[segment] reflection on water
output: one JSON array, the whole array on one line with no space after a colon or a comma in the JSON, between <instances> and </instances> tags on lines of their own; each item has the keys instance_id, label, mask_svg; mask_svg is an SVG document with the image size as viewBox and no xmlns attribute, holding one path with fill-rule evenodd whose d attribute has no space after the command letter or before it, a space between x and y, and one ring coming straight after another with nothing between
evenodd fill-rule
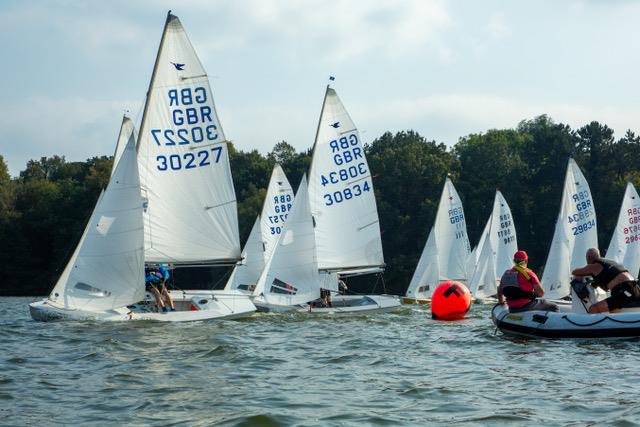
<instances>
[{"instance_id":1,"label":"reflection on water","mask_svg":"<svg viewBox=\"0 0 640 427\"><path fill-rule=\"evenodd\" d=\"M640 421L640 351L640 340L612 341L516 341L494 334L489 305L474 306L464 321L446 323L431 320L428 307L407 307L396 313L355 317L258 314L247 320L180 324L130 323L36 323L29 318L26 298L0 298L0 425L94 424L175 425L411 425L462 423L468 425L524 424L535 425L633 425Z\"/></svg>"}]
</instances>

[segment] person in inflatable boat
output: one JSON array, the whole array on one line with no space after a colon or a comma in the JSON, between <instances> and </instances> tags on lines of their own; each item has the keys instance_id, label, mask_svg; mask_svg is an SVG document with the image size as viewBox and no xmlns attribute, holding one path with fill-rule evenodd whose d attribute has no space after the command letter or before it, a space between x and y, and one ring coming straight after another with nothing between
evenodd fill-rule
<instances>
[{"instance_id":1,"label":"person in inflatable boat","mask_svg":"<svg viewBox=\"0 0 640 427\"><path fill-rule=\"evenodd\" d=\"M517 312L537 310L540 311L558 311L559 309L557 305L538 298L544 296L544 291L536 274L531 269L527 268L528 256L525 251L519 250L514 255L514 267L505 271L500 281L497 294L499 303L504 304L505 298L510 312Z\"/></svg>"},{"instance_id":2,"label":"person in inflatable boat","mask_svg":"<svg viewBox=\"0 0 640 427\"><path fill-rule=\"evenodd\" d=\"M601 257L598 248L589 248L586 253L586 257L587 265L572 271L572 275L577 278L587 277L588 276L593 277L592 287L600 286L604 291L610 291L611 296L592 305L589 309L589 313L595 313L606 312L625 307L640 302L640 286L634 278L623 265L612 260Z\"/></svg>"}]
</instances>

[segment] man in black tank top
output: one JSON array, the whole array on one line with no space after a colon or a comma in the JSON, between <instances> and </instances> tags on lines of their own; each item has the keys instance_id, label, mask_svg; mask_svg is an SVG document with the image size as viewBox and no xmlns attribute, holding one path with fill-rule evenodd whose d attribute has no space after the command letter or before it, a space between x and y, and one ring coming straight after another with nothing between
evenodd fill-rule
<instances>
[{"instance_id":1,"label":"man in black tank top","mask_svg":"<svg viewBox=\"0 0 640 427\"><path fill-rule=\"evenodd\" d=\"M599 286L606 291L611 291L611 297L592 305L589 309L589 313L595 313L606 312L621 308L640 302L640 286L638 283L623 265L612 260L608 259L602 258L597 248L590 248L586 254L587 265L576 269L571 273L576 277L592 276L594 280L592 286Z\"/></svg>"}]
</instances>

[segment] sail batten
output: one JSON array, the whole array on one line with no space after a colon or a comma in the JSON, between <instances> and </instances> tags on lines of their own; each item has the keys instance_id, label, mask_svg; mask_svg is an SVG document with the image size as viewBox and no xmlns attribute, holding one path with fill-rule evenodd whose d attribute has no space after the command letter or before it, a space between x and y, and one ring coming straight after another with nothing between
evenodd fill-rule
<instances>
[{"instance_id":1,"label":"sail batten","mask_svg":"<svg viewBox=\"0 0 640 427\"><path fill-rule=\"evenodd\" d=\"M206 73L179 19L168 13L151 80L139 133L138 152L142 192L146 202L144 212L145 234L145 259L149 262L166 262L176 264L211 264L232 262L240 259L240 249L236 200L230 168L227 141L221 126Z\"/></svg>"}]
</instances>

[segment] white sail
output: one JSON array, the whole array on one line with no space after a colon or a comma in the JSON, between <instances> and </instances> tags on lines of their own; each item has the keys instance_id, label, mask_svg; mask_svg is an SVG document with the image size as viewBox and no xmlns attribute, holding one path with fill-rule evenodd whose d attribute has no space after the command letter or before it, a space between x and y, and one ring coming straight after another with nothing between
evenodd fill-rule
<instances>
[{"instance_id":1,"label":"white sail","mask_svg":"<svg viewBox=\"0 0 640 427\"><path fill-rule=\"evenodd\" d=\"M143 197L147 200L145 212L145 257L147 261L178 263L211 263L234 262L240 258L240 249L236 201L229 163L227 142L217 115L207 75L178 18L170 13L165 26L148 93L138 141L138 154Z\"/></svg>"},{"instance_id":2,"label":"white sail","mask_svg":"<svg viewBox=\"0 0 640 427\"><path fill-rule=\"evenodd\" d=\"M306 177L303 177L297 192L294 203L274 250L259 280L254 295L263 295L266 303L275 305L288 306L306 303L320 297L320 287L323 280L317 266L315 240L312 215L310 211L308 191Z\"/></svg>"},{"instance_id":3,"label":"white sail","mask_svg":"<svg viewBox=\"0 0 640 427\"><path fill-rule=\"evenodd\" d=\"M318 265L320 270L345 271L352 269L358 269L362 271L380 271L384 264L378 216L371 175L358 130L337 95L334 89L328 87L326 92L315 141L309 179L309 194L312 214L314 218Z\"/></svg>"},{"instance_id":4,"label":"white sail","mask_svg":"<svg viewBox=\"0 0 640 427\"><path fill-rule=\"evenodd\" d=\"M606 257L614 260L623 264L636 279L640 272L640 199L636 190L632 183L627 184L622 204L616 226L613 235L606 253Z\"/></svg>"},{"instance_id":5,"label":"white sail","mask_svg":"<svg viewBox=\"0 0 640 427\"><path fill-rule=\"evenodd\" d=\"M261 219L261 228L262 240L264 243L264 261L270 258L276 243L282 231L288 213L292 207L294 197L292 188L281 166L277 163L273 169L262 210Z\"/></svg>"},{"instance_id":6,"label":"white sail","mask_svg":"<svg viewBox=\"0 0 640 427\"><path fill-rule=\"evenodd\" d=\"M264 244L261 237L261 223L259 215L255 221L247 241L242 252L242 263L235 266L233 271L225 287L225 290L241 289L245 290L249 290L256 284L265 265L264 248Z\"/></svg>"},{"instance_id":7,"label":"white sail","mask_svg":"<svg viewBox=\"0 0 640 427\"><path fill-rule=\"evenodd\" d=\"M467 260L466 271L466 277L471 278L475 271L479 261L481 252L485 241L489 235L490 231L491 221L491 216L490 220L486 223L477 246L472 250Z\"/></svg>"},{"instance_id":8,"label":"white sail","mask_svg":"<svg viewBox=\"0 0 640 427\"><path fill-rule=\"evenodd\" d=\"M100 197L79 244L70 261L53 291L50 299L69 308L88 310L107 310L126 306L144 298L144 258L142 205L134 141L130 139L104 193Z\"/></svg>"},{"instance_id":9,"label":"white sail","mask_svg":"<svg viewBox=\"0 0 640 427\"><path fill-rule=\"evenodd\" d=\"M477 264L468 281L469 288L473 296L477 298L486 298L497 294L497 286L504 271L512 267L513 256L517 250L517 240L515 227L510 209L501 192L496 191L492 212L485 228L488 232L481 241L482 246L476 249L479 255Z\"/></svg>"},{"instance_id":10,"label":"white sail","mask_svg":"<svg viewBox=\"0 0 640 427\"><path fill-rule=\"evenodd\" d=\"M568 165L565 179L560 211L556 221L553 239L542 278L542 286L545 291L545 297L549 299L556 299L566 297L570 292L570 285L571 271L585 264L585 255L588 248L598 248L596 215L589 186L581 171L574 160L570 159Z\"/></svg>"},{"instance_id":11,"label":"white sail","mask_svg":"<svg viewBox=\"0 0 640 427\"><path fill-rule=\"evenodd\" d=\"M450 179L446 178L444 187L439 204L435 222L409 286L406 295L411 298L422 299L429 299L437 286L441 281L450 280L466 281L466 271L467 263L470 252L465 219L461 200Z\"/></svg>"},{"instance_id":12,"label":"white sail","mask_svg":"<svg viewBox=\"0 0 640 427\"><path fill-rule=\"evenodd\" d=\"M132 120L125 115L123 118L114 154L114 156L111 174L112 177L115 169L120 158L121 158L122 154L130 139L133 138L135 143L135 127Z\"/></svg>"}]
</instances>

